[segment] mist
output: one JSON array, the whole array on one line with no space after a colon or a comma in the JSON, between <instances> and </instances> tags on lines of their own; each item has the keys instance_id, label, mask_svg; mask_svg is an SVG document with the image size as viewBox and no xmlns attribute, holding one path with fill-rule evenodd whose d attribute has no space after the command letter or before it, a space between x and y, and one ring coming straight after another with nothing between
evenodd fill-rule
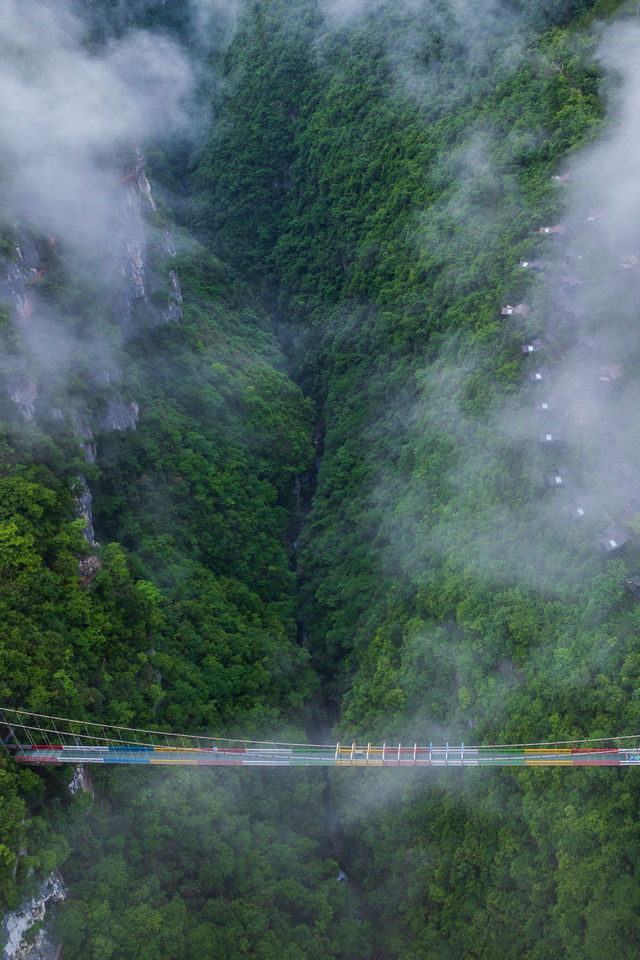
<instances>
[{"instance_id":1,"label":"mist","mask_svg":"<svg viewBox=\"0 0 640 960\"><path fill-rule=\"evenodd\" d=\"M570 8L570 1L516 3L505 0L484 0L480 3L469 0L404 0L391 4L381 0L319 0L318 6L324 20L316 46L322 56L332 40L340 43L345 31L366 36L370 27L378 35L382 24L384 51L400 95L409 98L429 117L450 108L460 101L493 90L495 72L513 69L530 55L528 44L537 31L562 23Z\"/></svg>"},{"instance_id":2,"label":"mist","mask_svg":"<svg viewBox=\"0 0 640 960\"><path fill-rule=\"evenodd\" d=\"M640 157L637 116L640 105L640 70L637 59L640 29L627 23L606 31L598 48L612 113L605 139L570 159L570 182L554 185L558 216L566 232L548 237L531 232L529 259L544 258L547 266L542 277L521 268L530 278L523 300L530 307L528 316L499 316L503 303L495 303L496 339L508 343L520 370L513 392L479 418L466 413L466 387L491 361L485 347L466 348L464 359L457 356L457 335L441 346L440 359L418 373L415 393L403 413L408 435L420 452L411 482L380 472L374 498L383 519L382 541L403 545L402 552L390 547L391 565L416 581L427 558L445 557L502 583L522 582L554 596L577 590L579 576L572 573L573 559L588 560L592 572L600 561L595 539L602 527L635 522L629 502L640 495L640 431L635 418L640 392L628 375L638 356L636 299L640 290L640 239L637 226L640 191L636 174ZM482 137L472 131L452 162L457 171L456 186L443 206L429 212L417 242L428 244L428 257L438 258L438 219L464 217L464 229L481 240L500 226L496 215L473 199L480 181L501 181L503 171L485 151ZM417 526L411 501L430 502L423 475L435 450L447 449L438 483L449 487L448 502L424 513ZM566 464L569 479L556 490L548 488L547 475ZM590 506L581 528L567 517L577 499ZM542 340L542 350L523 357L520 350L534 340ZM544 446L540 437L559 435L566 443ZM379 409L375 421L387 423L393 414ZM384 428L371 426L371 443ZM543 377L539 385L530 381L540 369ZM537 410L542 400L548 403L549 411Z\"/></svg>"},{"instance_id":3,"label":"mist","mask_svg":"<svg viewBox=\"0 0 640 960\"><path fill-rule=\"evenodd\" d=\"M0 71L0 133L5 149L1 188L3 200L13 213L41 233L62 239L66 247L80 253L104 249L106 235L113 227L115 182L122 176L123 158L132 148L163 130L179 132L185 121L185 109L192 77L186 58L176 45L164 37L138 32L109 44L97 54L89 54L83 45L82 25L72 14L67 3L42 0L9 0L3 10Z\"/></svg>"}]
</instances>

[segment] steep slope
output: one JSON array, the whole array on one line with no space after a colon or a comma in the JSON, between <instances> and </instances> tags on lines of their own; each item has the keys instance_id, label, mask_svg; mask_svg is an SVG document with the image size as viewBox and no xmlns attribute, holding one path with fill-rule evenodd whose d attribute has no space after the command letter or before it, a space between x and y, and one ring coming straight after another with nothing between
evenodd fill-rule
<instances>
[{"instance_id":1,"label":"steep slope","mask_svg":"<svg viewBox=\"0 0 640 960\"><path fill-rule=\"evenodd\" d=\"M303 615L326 698L340 716L337 735L379 738L513 742L634 731L637 727L636 672L638 617L621 585L638 560L634 542L623 559L603 560L593 542L601 527L624 514L635 468L625 466L624 491L606 464L634 450L635 433L623 399L591 400L593 367L617 351L633 371L632 300L621 302L614 322L610 307L619 290L620 257L638 241L616 218L609 236L586 234L599 188L581 173L579 191L554 180L569 151L604 131L594 40L574 30L556 29L503 59L510 32L476 42L454 28L437 35L425 9L388 16L363 4L347 10L337 5L318 26L310 12L293 19L271 5L237 37L232 65L236 85L221 125L198 171L195 186L216 181L218 193L209 212L242 269L268 262L264 283L299 379L317 400L326 429L318 489L299 551ZM333 792L346 822L348 872L362 885L376 951L382 956L596 956L602 951L634 956L639 932L631 911L639 892L622 837L634 848L636 830L628 815L639 795L632 775L615 782L589 773L568 783L557 775L522 778L508 773L491 779L466 777L464 785L405 779L401 787L376 774L363 786L336 774ZM520 346L543 334L554 339L545 356L574 439L564 456L574 483L565 498L545 487L545 475L560 462L535 441L542 427ZM282 87L288 63L303 39L313 51L311 88ZM267 153L271 166L281 160L288 182L265 170L263 147L282 127L290 119L282 154ZM571 524L572 499L590 491L599 508L585 526ZM248 232L241 212L247 175L256 181L250 195L256 230ZM531 302L528 321L502 320L501 306ZM546 257L551 278L533 278L519 261ZM599 330L611 343L587 361L579 352ZM253 138L251 92L259 82L259 142ZM242 161L216 179L215 169L231 148ZM622 435L613 454L607 431L607 418ZM542 225L564 223L558 235L539 235ZM622 892L611 905L604 892L614 884ZM417 37L408 56L396 41Z\"/></svg>"},{"instance_id":2,"label":"steep slope","mask_svg":"<svg viewBox=\"0 0 640 960\"><path fill-rule=\"evenodd\" d=\"M601 205L619 225L611 197L601 198L581 160L570 161L579 190L554 180L581 146L604 136L626 103L604 84L589 23L617 3L460 5L262 1L242 7L233 41L220 62L221 20L212 47L191 29L207 5L77 3L93 57L134 28L162 26L198 59L197 122L212 123L186 146L150 131L148 181L135 156L113 177L136 207L151 190L164 204L136 211L133 228L106 245L121 252L96 278L70 268L63 237L5 228L7 311L3 325L3 566L0 693L19 705L127 723L274 737L329 716L339 737L491 741L602 736L636 730L639 612L621 588L639 556L633 538L624 555L607 560L594 547L597 519L581 526L568 520L574 498L586 492L616 521L627 507L634 469L620 459L613 482L602 464L607 450L634 449L634 271L635 230L585 233ZM57 923L69 957L320 957L634 957L638 946L635 811L639 798L633 771L493 771L459 777L340 771L326 781L316 774L142 776L127 769L96 778L96 801L79 794L68 808L63 776L18 772L2 760L3 893L11 906L31 867L42 873L61 863L70 891ZM544 446L522 346L543 338L548 381L562 400L571 442L559 459ZM72 342L53 372L22 337L29 291L32 321ZM309 472L319 451L317 493L297 546L296 479ZM626 374L591 415L600 365ZM95 360L87 328L109 349L109 376ZM548 472L575 483L567 497L544 483ZM78 558L88 553L102 563L78 577ZM86 543L89 506L100 550ZM608 335L607 356L594 352L597 330ZM613 438L601 441L601 427L613 416ZM547 262L534 277L520 261ZM507 303L530 309L501 315Z\"/></svg>"}]
</instances>

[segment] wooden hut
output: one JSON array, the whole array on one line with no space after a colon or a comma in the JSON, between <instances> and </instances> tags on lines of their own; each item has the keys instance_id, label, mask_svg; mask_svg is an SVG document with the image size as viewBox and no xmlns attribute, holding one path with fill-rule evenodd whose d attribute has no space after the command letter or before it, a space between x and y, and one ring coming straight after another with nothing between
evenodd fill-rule
<instances>
[{"instance_id":1,"label":"wooden hut","mask_svg":"<svg viewBox=\"0 0 640 960\"><path fill-rule=\"evenodd\" d=\"M556 488L565 486L569 477L569 470L565 467L559 467L559 468L546 474L545 477L545 483L550 487Z\"/></svg>"},{"instance_id":2,"label":"wooden hut","mask_svg":"<svg viewBox=\"0 0 640 960\"><path fill-rule=\"evenodd\" d=\"M568 445L568 441L566 437L561 431L555 430L549 430L539 435L538 443L541 449L546 452L554 452L561 449L566 449Z\"/></svg>"},{"instance_id":3,"label":"wooden hut","mask_svg":"<svg viewBox=\"0 0 640 960\"><path fill-rule=\"evenodd\" d=\"M631 539L631 534L616 524L612 524L606 528L597 536L596 541L599 548L605 555L610 556L615 555L629 543Z\"/></svg>"},{"instance_id":4,"label":"wooden hut","mask_svg":"<svg viewBox=\"0 0 640 960\"><path fill-rule=\"evenodd\" d=\"M529 344L523 344L521 347L522 354L526 356L540 351L544 349L548 342L545 338L537 338L532 340Z\"/></svg>"}]
</instances>

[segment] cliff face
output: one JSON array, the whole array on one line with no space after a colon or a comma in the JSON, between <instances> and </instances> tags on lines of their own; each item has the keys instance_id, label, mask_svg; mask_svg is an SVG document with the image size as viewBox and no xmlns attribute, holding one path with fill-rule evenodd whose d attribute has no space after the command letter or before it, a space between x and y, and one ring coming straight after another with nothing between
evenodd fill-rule
<instances>
[{"instance_id":1,"label":"cliff face","mask_svg":"<svg viewBox=\"0 0 640 960\"><path fill-rule=\"evenodd\" d=\"M30 286L36 281L41 264L41 259L35 241L21 230L16 230L13 239L14 253L11 260L5 261L3 269L0 273L0 300L9 302L13 304L19 322L26 322L31 313L32 307Z\"/></svg>"},{"instance_id":2,"label":"cliff face","mask_svg":"<svg viewBox=\"0 0 640 960\"><path fill-rule=\"evenodd\" d=\"M56 960L60 955L60 946L46 927L42 925L49 907L66 898L66 890L59 874L54 872L40 884L34 896L23 901L18 909L6 915L0 927L0 942L3 946L1 960ZM33 934L29 933L35 926L36 930Z\"/></svg>"},{"instance_id":3,"label":"cliff face","mask_svg":"<svg viewBox=\"0 0 640 960\"><path fill-rule=\"evenodd\" d=\"M119 260L122 283L115 307L115 315L125 336L135 332L135 312L138 307L146 316L150 323L157 324L170 321L179 322L182 318L182 299L179 281L176 272L166 265L176 254L169 232L165 230L160 246L161 256L165 263L152 265L168 275L169 291L165 308L159 308L151 304L148 293L150 267L147 234L147 223L156 211L156 206L146 174L144 156L138 151L134 160L119 182L120 196L117 202L117 221L116 256Z\"/></svg>"},{"instance_id":4,"label":"cliff face","mask_svg":"<svg viewBox=\"0 0 640 960\"><path fill-rule=\"evenodd\" d=\"M112 431L135 430L140 411L117 361L117 345L124 346L139 330L139 325L153 326L182 320L182 298L179 279L173 263L176 253L169 230L152 223L157 209L146 174L144 157L138 152L133 163L121 170L122 177L112 184L111 236L104 237L108 260L104 266L111 297L104 314L111 317L110 348L98 348L88 361L76 344L64 343L64 364L56 360L57 343L74 324L65 317L64 297L55 294L60 275L73 274L65 260L63 273L55 263L64 256L64 240L33 236L16 221L0 230L0 299L5 315L0 352L0 404L4 404L3 417L48 431L61 429L71 436L88 468L96 462L101 436ZM60 949L51 934L50 907L67 895L60 875L53 873L40 884L34 896L24 900L18 909L5 917L0 928L0 960L56 960ZM77 473L72 488L75 516L83 521L89 554L79 560L79 577L83 586L90 588L101 565L97 552L88 470ZM150 296L160 277L166 300ZM85 786L81 778L75 778L71 790ZM93 333L90 329L85 341L90 344ZM98 343L105 332L95 334Z\"/></svg>"},{"instance_id":5,"label":"cliff face","mask_svg":"<svg viewBox=\"0 0 640 960\"><path fill-rule=\"evenodd\" d=\"M34 289L41 267L41 259L35 241L15 226L11 239L5 239L5 249L9 255L0 262L0 302L9 305L13 323L18 331L24 331L29 327L33 311ZM3 357L4 379L4 390L26 421L33 421L35 414L35 404L38 394L37 385L27 369L27 365L25 356Z\"/></svg>"},{"instance_id":6,"label":"cliff face","mask_svg":"<svg viewBox=\"0 0 640 960\"><path fill-rule=\"evenodd\" d=\"M60 253L56 239L36 237L14 222L5 236L0 257L0 302L7 304L14 335L13 349L0 355L0 390L25 421L39 425L64 424L76 435L79 448L89 464L95 463L100 433L134 429L140 413L138 403L132 399L120 372L108 358L91 372L89 390L97 392L102 398L96 413L90 396L74 396L73 402L51 404L47 388L47 364L39 363L34 341L40 338L51 308L51 292L45 297L40 293L42 277L46 278L50 259ZM182 318L182 295L178 276L172 262L176 254L169 228L155 226L156 205L146 173L144 156L137 150L131 162L121 170L122 176L112 182L112 215L105 245L110 263L104 264L111 301L107 308L117 328L115 339L123 345L137 333L141 324L149 326L180 322ZM85 537L92 548L95 544L91 506L92 496L86 477L78 475L76 490L76 514L85 520ZM70 378L76 373L72 364L66 375ZM156 294L159 286L163 296Z\"/></svg>"}]
</instances>

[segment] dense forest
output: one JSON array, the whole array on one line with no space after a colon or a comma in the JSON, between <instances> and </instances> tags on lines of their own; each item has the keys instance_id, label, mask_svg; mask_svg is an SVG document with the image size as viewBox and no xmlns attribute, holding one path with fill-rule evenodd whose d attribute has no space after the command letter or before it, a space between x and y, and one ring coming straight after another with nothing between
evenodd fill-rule
<instances>
[{"instance_id":1,"label":"dense forest","mask_svg":"<svg viewBox=\"0 0 640 960\"><path fill-rule=\"evenodd\" d=\"M422 0L388 4L367 0L67 0L10 0L2 45L0 115L0 705L87 720L209 735L323 741L519 743L633 735L640 730L640 609L622 584L640 569L640 432L636 422L640 261L634 127L639 90L637 10L614 0ZM370 770L93 769L85 790L69 791L74 769L19 767L4 750L0 755L0 912L10 914L55 870L67 890L46 921L67 960L187 960L211 957L304 960L637 958L640 947L640 782L634 769Z\"/></svg>"}]
</instances>

